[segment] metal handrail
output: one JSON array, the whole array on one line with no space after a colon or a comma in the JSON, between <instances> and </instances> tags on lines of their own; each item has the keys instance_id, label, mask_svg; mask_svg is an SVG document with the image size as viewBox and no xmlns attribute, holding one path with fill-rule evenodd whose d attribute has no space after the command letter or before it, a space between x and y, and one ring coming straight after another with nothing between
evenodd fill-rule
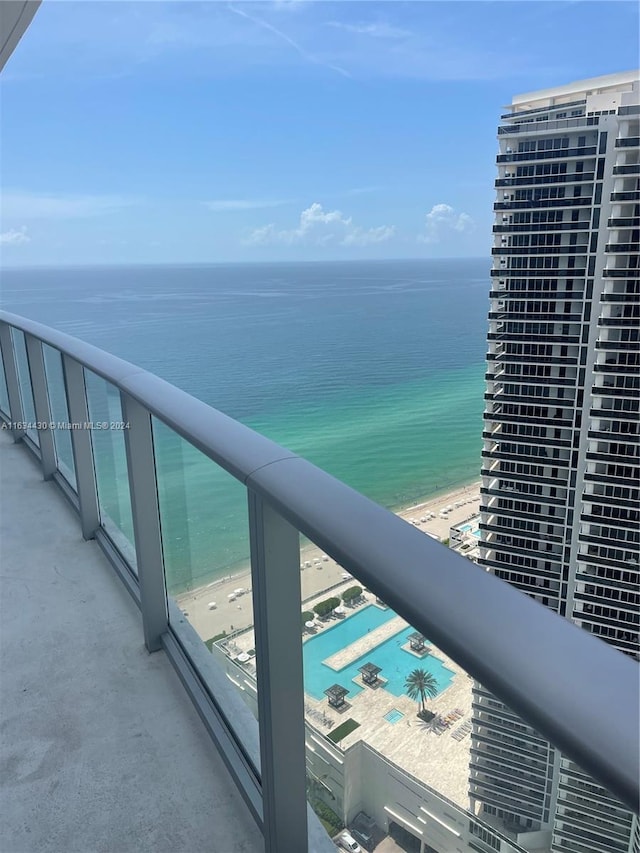
<instances>
[{"instance_id":1,"label":"metal handrail","mask_svg":"<svg viewBox=\"0 0 640 853\"><path fill-rule=\"evenodd\" d=\"M0 311L0 320L51 346L107 380L239 480L257 497L321 548L436 645L633 810L638 809L640 768L638 666L629 658L463 558L310 463L150 373L64 333L10 313Z\"/></svg>"}]
</instances>

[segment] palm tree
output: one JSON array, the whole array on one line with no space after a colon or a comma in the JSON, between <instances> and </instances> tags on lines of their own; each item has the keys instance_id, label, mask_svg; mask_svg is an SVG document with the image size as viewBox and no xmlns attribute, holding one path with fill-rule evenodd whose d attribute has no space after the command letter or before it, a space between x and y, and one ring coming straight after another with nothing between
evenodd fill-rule
<instances>
[{"instance_id":1,"label":"palm tree","mask_svg":"<svg viewBox=\"0 0 640 853\"><path fill-rule=\"evenodd\" d=\"M438 686L435 677L424 669L419 668L412 671L406 678L404 685L408 696L412 699L420 701L421 708L420 711L421 714L425 712L425 701L426 697L433 698L438 694Z\"/></svg>"}]
</instances>

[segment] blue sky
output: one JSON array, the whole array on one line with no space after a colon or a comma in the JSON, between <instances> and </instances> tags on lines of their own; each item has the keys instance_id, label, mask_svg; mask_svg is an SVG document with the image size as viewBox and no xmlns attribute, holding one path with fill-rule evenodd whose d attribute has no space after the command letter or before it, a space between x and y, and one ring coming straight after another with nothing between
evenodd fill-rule
<instances>
[{"instance_id":1,"label":"blue sky","mask_svg":"<svg viewBox=\"0 0 640 853\"><path fill-rule=\"evenodd\" d=\"M630 2L487 2L277 2L73 2L45 0L0 78L2 154L0 225L0 248L4 265L196 262L474 256L489 255L498 116L514 94L638 67L638 6Z\"/></svg>"}]
</instances>

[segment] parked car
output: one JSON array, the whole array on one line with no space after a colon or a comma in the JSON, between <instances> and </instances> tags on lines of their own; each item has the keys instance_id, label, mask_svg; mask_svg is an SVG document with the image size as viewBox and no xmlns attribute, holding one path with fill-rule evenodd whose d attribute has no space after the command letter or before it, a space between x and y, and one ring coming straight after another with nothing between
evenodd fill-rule
<instances>
[{"instance_id":1,"label":"parked car","mask_svg":"<svg viewBox=\"0 0 640 853\"><path fill-rule=\"evenodd\" d=\"M361 853L362 849L360 846L349 832L345 831L341 835L339 839L339 843L344 850L350 851L350 853Z\"/></svg>"}]
</instances>

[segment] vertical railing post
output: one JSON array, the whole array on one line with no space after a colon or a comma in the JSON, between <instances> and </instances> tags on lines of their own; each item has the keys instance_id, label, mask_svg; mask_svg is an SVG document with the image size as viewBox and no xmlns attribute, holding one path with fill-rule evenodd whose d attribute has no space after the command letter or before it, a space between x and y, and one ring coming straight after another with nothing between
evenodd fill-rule
<instances>
[{"instance_id":1,"label":"vertical railing post","mask_svg":"<svg viewBox=\"0 0 640 853\"><path fill-rule=\"evenodd\" d=\"M25 429L13 425L24 423L24 417L15 352L10 326L2 321L0 325L0 345L4 367L10 411L10 430L15 442L19 441L25 434Z\"/></svg>"},{"instance_id":2,"label":"vertical railing post","mask_svg":"<svg viewBox=\"0 0 640 853\"><path fill-rule=\"evenodd\" d=\"M304 853L308 850L307 821L303 667L300 617L301 599L299 533L258 495L249 489L248 494L252 581L255 631L259 721L265 848L266 853L289 851Z\"/></svg>"},{"instance_id":3,"label":"vertical railing post","mask_svg":"<svg viewBox=\"0 0 640 853\"><path fill-rule=\"evenodd\" d=\"M25 339L35 413L38 429L39 443L44 480L51 479L57 468L57 462L53 431L51 423L51 415L42 341L25 333Z\"/></svg>"},{"instance_id":4,"label":"vertical railing post","mask_svg":"<svg viewBox=\"0 0 640 853\"><path fill-rule=\"evenodd\" d=\"M83 538L92 539L100 524L100 516L88 408L87 396L83 365L67 355L62 353L62 360L68 411L76 482Z\"/></svg>"},{"instance_id":5,"label":"vertical railing post","mask_svg":"<svg viewBox=\"0 0 640 853\"><path fill-rule=\"evenodd\" d=\"M150 653L162 648L162 636L168 629L168 612L156 470L151 415L148 410L128 394L121 392L121 403L123 420L126 425L124 432L136 555L141 607L145 645Z\"/></svg>"}]
</instances>

